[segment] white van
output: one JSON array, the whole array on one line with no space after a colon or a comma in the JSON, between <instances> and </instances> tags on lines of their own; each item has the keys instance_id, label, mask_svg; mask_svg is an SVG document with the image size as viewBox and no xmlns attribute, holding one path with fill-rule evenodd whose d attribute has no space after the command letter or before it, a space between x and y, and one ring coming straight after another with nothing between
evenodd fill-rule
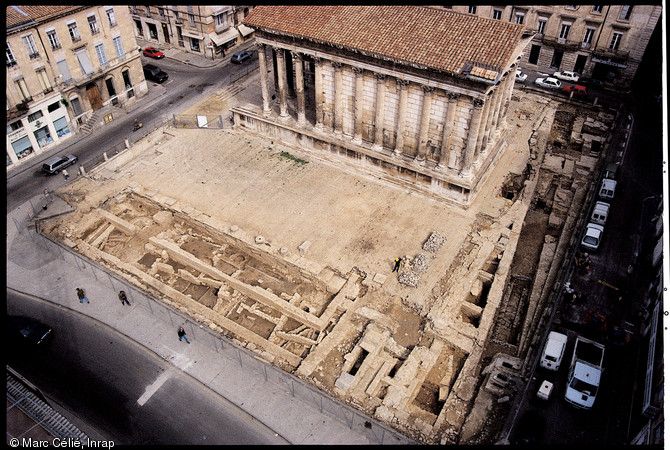
<instances>
[{"instance_id":1,"label":"white van","mask_svg":"<svg viewBox=\"0 0 670 450\"><path fill-rule=\"evenodd\" d=\"M591 222L601 225L605 225L608 215L610 204L602 201L597 201L593 209L590 219Z\"/></svg>"},{"instance_id":2,"label":"white van","mask_svg":"<svg viewBox=\"0 0 670 450\"><path fill-rule=\"evenodd\" d=\"M602 236L605 228L601 225L592 223L588 223L586 227L585 233L581 242L581 247L585 250L590 251L588 250L597 251L602 240Z\"/></svg>"},{"instance_id":3,"label":"white van","mask_svg":"<svg viewBox=\"0 0 670 450\"><path fill-rule=\"evenodd\" d=\"M540 360L540 366L549 370L556 371L559 369L565 350L567 343L567 335L552 331L550 333Z\"/></svg>"},{"instance_id":4,"label":"white van","mask_svg":"<svg viewBox=\"0 0 670 450\"><path fill-rule=\"evenodd\" d=\"M614 196L617 183L615 180L609 179L603 179L602 182L601 187L599 191L599 197L604 200L611 200Z\"/></svg>"}]
</instances>

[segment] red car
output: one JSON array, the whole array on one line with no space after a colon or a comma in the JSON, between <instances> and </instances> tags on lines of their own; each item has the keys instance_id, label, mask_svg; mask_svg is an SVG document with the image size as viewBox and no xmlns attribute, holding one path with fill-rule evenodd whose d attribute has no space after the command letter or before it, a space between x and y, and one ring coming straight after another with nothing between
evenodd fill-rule
<instances>
[{"instance_id":1,"label":"red car","mask_svg":"<svg viewBox=\"0 0 670 450\"><path fill-rule=\"evenodd\" d=\"M144 56L156 59L161 59L165 57L164 53L157 49L153 47L146 47L143 51Z\"/></svg>"},{"instance_id":2,"label":"red car","mask_svg":"<svg viewBox=\"0 0 670 450\"><path fill-rule=\"evenodd\" d=\"M564 93L569 94L573 91L573 96L580 97L584 97L588 95L587 87L582 85L577 84L573 85L572 85L567 84L563 85L562 90Z\"/></svg>"}]
</instances>

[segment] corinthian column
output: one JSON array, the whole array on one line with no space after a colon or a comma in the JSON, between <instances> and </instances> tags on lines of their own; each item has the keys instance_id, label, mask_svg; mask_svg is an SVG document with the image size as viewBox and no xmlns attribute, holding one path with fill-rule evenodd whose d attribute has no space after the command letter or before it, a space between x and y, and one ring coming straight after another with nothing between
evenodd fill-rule
<instances>
[{"instance_id":1,"label":"corinthian column","mask_svg":"<svg viewBox=\"0 0 670 450\"><path fill-rule=\"evenodd\" d=\"M461 172L469 173L473 162L475 150L478 138L478 134L484 103L481 99L474 99L473 102L474 106L472 112L468 132L468 138L464 156L461 159Z\"/></svg>"},{"instance_id":2,"label":"corinthian column","mask_svg":"<svg viewBox=\"0 0 670 450\"><path fill-rule=\"evenodd\" d=\"M287 108L287 78L285 61L284 54L284 49L276 48L277 63L278 75L279 93L280 111L280 117L285 118L289 116Z\"/></svg>"},{"instance_id":3,"label":"corinthian column","mask_svg":"<svg viewBox=\"0 0 670 450\"><path fill-rule=\"evenodd\" d=\"M396 82L400 91L399 96L399 101L397 121L396 140L395 145L394 154L398 156L402 154L404 143L404 135L405 125L408 94L408 89L409 81L405 80L396 79Z\"/></svg>"},{"instance_id":4,"label":"corinthian column","mask_svg":"<svg viewBox=\"0 0 670 450\"><path fill-rule=\"evenodd\" d=\"M305 95L304 86L303 63L302 53L297 52L291 52L294 65L297 100L298 120L298 124L302 126L306 123L305 110Z\"/></svg>"},{"instance_id":5,"label":"corinthian column","mask_svg":"<svg viewBox=\"0 0 670 450\"><path fill-rule=\"evenodd\" d=\"M269 102L269 91L268 87L267 66L266 56L265 49L265 45L259 43L256 45L258 54L259 62L260 79L261 85L261 89L263 112L265 115L269 114L271 110Z\"/></svg>"},{"instance_id":6,"label":"corinthian column","mask_svg":"<svg viewBox=\"0 0 670 450\"><path fill-rule=\"evenodd\" d=\"M343 98L342 94L343 88L343 83L342 64L338 62L333 62L334 78L334 130L336 134L341 134L343 130L343 111L342 102Z\"/></svg>"},{"instance_id":7,"label":"corinthian column","mask_svg":"<svg viewBox=\"0 0 670 450\"><path fill-rule=\"evenodd\" d=\"M362 69L355 67L353 69L355 76L354 123L354 141L359 144L362 143L362 132L363 110L364 99L363 98L363 81L364 77Z\"/></svg>"},{"instance_id":8,"label":"corinthian column","mask_svg":"<svg viewBox=\"0 0 670 450\"><path fill-rule=\"evenodd\" d=\"M322 130L323 128L323 121L324 117L323 108L324 97L323 86L323 59L318 57L314 57L315 79L314 87L315 91L315 109L316 115L315 124L315 128Z\"/></svg>"},{"instance_id":9,"label":"corinthian column","mask_svg":"<svg viewBox=\"0 0 670 450\"><path fill-rule=\"evenodd\" d=\"M375 138L373 148L381 151L383 144L383 121L385 109L384 103L385 93L385 75L381 74L375 74L377 81L375 128Z\"/></svg>"},{"instance_id":10,"label":"corinthian column","mask_svg":"<svg viewBox=\"0 0 670 450\"><path fill-rule=\"evenodd\" d=\"M442 142L439 161L437 167L438 168L443 168L449 164L449 158L451 150L451 137L456 109L456 104L458 95L453 93L447 93L448 101L445 116L443 129Z\"/></svg>"},{"instance_id":11,"label":"corinthian column","mask_svg":"<svg viewBox=\"0 0 670 450\"><path fill-rule=\"evenodd\" d=\"M422 104L422 109L420 125L419 138L417 153L415 160L421 164L425 164L425 160L428 148L428 136L430 117L430 112L432 104L432 99L434 88L424 85L422 87L424 92Z\"/></svg>"}]
</instances>

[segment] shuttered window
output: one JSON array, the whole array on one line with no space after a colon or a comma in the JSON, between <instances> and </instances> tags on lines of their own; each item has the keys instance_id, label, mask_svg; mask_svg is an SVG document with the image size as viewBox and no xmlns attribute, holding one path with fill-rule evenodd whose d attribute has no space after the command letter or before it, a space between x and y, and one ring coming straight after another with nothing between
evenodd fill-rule
<instances>
[{"instance_id":1,"label":"shuttered window","mask_svg":"<svg viewBox=\"0 0 670 450\"><path fill-rule=\"evenodd\" d=\"M85 49L81 49L76 52L77 58L83 71L86 75L93 73L93 67L89 58L88 54Z\"/></svg>"}]
</instances>

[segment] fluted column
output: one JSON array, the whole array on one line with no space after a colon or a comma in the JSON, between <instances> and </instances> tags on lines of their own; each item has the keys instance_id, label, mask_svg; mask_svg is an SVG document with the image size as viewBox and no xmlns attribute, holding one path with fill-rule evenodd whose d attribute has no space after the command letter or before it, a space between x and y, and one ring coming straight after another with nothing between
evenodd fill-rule
<instances>
[{"instance_id":1,"label":"fluted column","mask_svg":"<svg viewBox=\"0 0 670 450\"><path fill-rule=\"evenodd\" d=\"M428 137L430 117L434 88L424 85L422 87L424 93L422 103L422 109L420 123L419 138L418 142L416 160L418 163L425 164L426 155L428 150Z\"/></svg>"},{"instance_id":2,"label":"fluted column","mask_svg":"<svg viewBox=\"0 0 670 450\"><path fill-rule=\"evenodd\" d=\"M485 127L490 105L489 99L488 98L484 101L484 105L481 118L480 117L480 122L475 150L475 156L481 152L482 145L485 133Z\"/></svg>"},{"instance_id":3,"label":"fluted column","mask_svg":"<svg viewBox=\"0 0 670 450\"><path fill-rule=\"evenodd\" d=\"M384 104L385 94L385 75L381 74L375 74L377 81L375 128L375 138L373 148L381 150L383 143L383 123L385 108Z\"/></svg>"},{"instance_id":4,"label":"fluted column","mask_svg":"<svg viewBox=\"0 0 670 450\"><path fill-rule=\"evenodd\" d=\"M408 89L409 81L406 80L396 79L396 82L400 91L399 94L399 101L397 121L396 139L394 151L394 154L398 156L402 154L404 145L404 135L408 93Z\"/></svg>"},{"instance_id":5,"label":"fluted column","mask_svg":"<svg viewBox=\"0 0 670 450\"><path fill-rule=\"evenodd\" d=\"M342 64L338 62L333 62L334 78L334 131L338 134L342 133L343 129L343 114L342 97L343 85Z\"/></svg>"},{"instance_id":6,"label":"fluted column","mask_svg":"<svg viewBox=\"0 0 670 450\"><path fill-rule=\"evenodd\" d=\"M256 45L258 54L259 62L259 66L261 87L261 91L263 107L263 114L269 114L271 110L269 100L268 76L267 75L267 65L265 49L265 45L259 43Z\"/></svg>"},{"instance_id":7,"label":"fluted column","mask_svg":"<svg viewBox=\"0 0 670 450\"><path fill-rule=\"evenodd\" d=\"M280 117L285 118L289 116L287 106L287 81L286 68L284 54L284 49L280 48L275 48L277 59L278 79L279 91L280 113Z\"/></svg>"},{"instance_id":8,"label":"fluted column","mask_svg":"<svg viewBox=\"0 0 670 450\"><path fill-rule=\"evenodd\" d=\"M503 111L502 115L505 116L507 113L513 90L513 85L514 85L513 81L510 81L505 94L504 104ZM509 76L510 80L513 80L514 76Z\"/></svg>"},{"instance_id":9,"label":"fluted column","mask_svg":"<svg viewBox=\"0 0 670 450\"><path fill-rule=\"evenodd\" d=\"M484 131L484 135L481 147L479 151L484 152L489 142L494 110L495 110L496 96L496 91L494 90L491 95L488 101L488 105Z\"/></svg>"},{"instance_id":10,"label":"fluted column","mask_svg":"<svg viewBox=\"0 0 670 450\"><path fill-rule=\"evenodd\" d=\"M363 96L363 83L364 77L362 69L355 67L353 69L355 76L354 120L354 141L359 144L362 143L362 132L363 110L364 99Z\"/></svg>"},{"instance_id":11,"label":"fluted column","mask_svg":"<svg viewBox=\"0 0 670 450\"><path fill-rule=\"evenodd\" d=\"M451 136L453 128L453 124L456 110L456 106L458 95L453 93L447 93L448 102L445 115L442 138L442 142L439 161L437 167L438 168L442 168L449 165L449 159L451 151Z\"/></svg>"},{"instance_id":12,"label":"fluted column","mask_svg":"<svg viewBox=\"0 0 670 450\"><path fill-rule=\"evenodd\" d=\"M291 52L292 60L294 64L295 80L297 100L298 124L302 126L306 123L305 110L305 96L304 85L303 62L302 54L298 52Z\"/></svg>"},{"instance_id":13,"label":"fluted column","mask_svg":"<svg viewBox=\"0 0 670 450\"><path fill-rule=\"evenodd\" d=\"M506 110L505 102L507 92L513 91L515 72L512 68L508 74L508 75L502 90L501 89L501 94L500 105L498 109L497 118L497 127L500 127L505 116Z\"/></svg>"},{"instance_id":14,"label":"fluted column","mask_svg":"<svg viewBox=\"0 0 670 450\"><path fill-rule=\"evenodd\" d=\"M324 98L323 85L323 59L318 57L314 57L314 61L315 81L314 85L315 93L315 113L316 111L315 127L321 131L323 127L324 114L323 109Z\"/></svg>"},{"instance_id":15,"label":"fluted column","mask_svg":"<svg viewBox=\"0 0 670 450\"><path fill-rule=\"evenodd\" d=\"M465 153L461 159L461 172L469 173L474 159L474 155L478 137L478 132L480 127L480 123L483 110L484 102L479 99L473 99L473 107L469 127L467 144L464 150Z\"/></svg>"}]
</instances>

